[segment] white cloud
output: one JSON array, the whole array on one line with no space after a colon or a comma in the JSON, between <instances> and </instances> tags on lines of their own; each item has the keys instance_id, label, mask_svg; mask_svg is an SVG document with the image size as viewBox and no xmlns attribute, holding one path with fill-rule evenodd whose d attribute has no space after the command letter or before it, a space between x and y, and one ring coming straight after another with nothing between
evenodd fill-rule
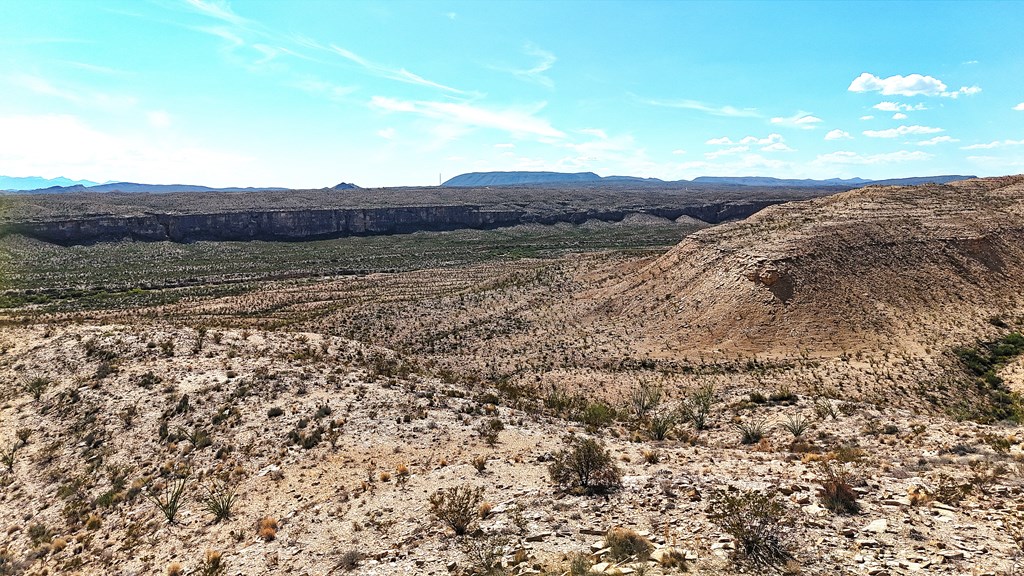
<instances>
[{"instance_id":1,"label":"white cloud","mask_svg":"<svg viewBox=\"0 0 1024 576\"><path fill-rule=\"evenodd\" d=\"M1013 110L1018 111L1024 111L1024 102L1022 102L1013 107Z\"/></svg>"},{"instance_id":2,"label":"white cloud","mask_svg":"<svg viewBox=\"0 0 1024 576\"><path fill-rule=\"evenodd\" d=\"M396 130L392 127L388 127L377 131L377 135L382 138L390 140L394 138L396 134Z\"/></svg>"},{"instance_id":3,"label":"white cloud","mask_svg":"<svg viewBox=\"0 0 1024 576\"><path fill-rule=\"evenodd\" d=\"M511 143L499 143L494 145L495 148L506 149L512 149L516 147L515 144Z\"/></svg>"},{"instance_id":4,"label":"white cloud","mask_svg":"<svg viewBox=\"0 0 1024 576\"><path fill-rule=\"evenodd\" d=\"M749 151L749 146L734 146L736 147L727 148L706 153L704 155L707 159L712 160L724 156L729 156Z\"/></svg>"},{"instance_id":5,"label":"white cloud","mask_svg":"<svg viewBox=\"0 0 1024 576\"><path fill-rule=\"evenodd\" d=\"M865 115L860 117L860 120L865 121L874 119L874 116L870 115Z\"/></svg>"},{"instance_id":6,"label":"white cloud","mask_svg":"<svg viewBox=\"0 0 1024 576\"><path fill-rule=\"evenodd\" d=\"M185 3L196 11L213 18L235 25L244 25L248 23L248 20L236 14L226 2L217 0L185 0Z\"/></svg>"},{"instance_id":7,"label":"white cloud","mask_svg":"<svg viewBox=\"0 0 1024 576\"><path fill-rule=\"evenodd\" d=\"M516 136L530 136L556 138L565 138L565 133L552 127L548 121L533 115L544 107L543 103L530 110L514 109L494 110L463 103L427 101L409 101L380 96L373 96L369 104L373 108L388 112L412 113L456 126L488 128L504 131Z\"/></svg>"},{"instance_id":8,"label":"white cloud","mask_svg":"<svg viewBox=\"0 0 1024 576\"><path fill-rule=\"evenodd\" d=\"M887 101L883 101L873 106L873 108L881 111L888 112L911 111L920 111L927 110L927 108L922 102L915 105Z\"/></svg>"},{"instance_id":9,"label":"white cloud","mask_svg":"<svg viewBox=\"0 0 1024 576\"><path fill-rule=\"evenodd\" d=\"M342 101L350 94L358 90L356 86L349 86L339 85L313 77L306 77L289 82L289 85L313 94L324 95L330 99L336 101Z\"/></svg>"},{"instance_id":10,"label":"white cloud","mask_svg":"<svg viewBox=\"0 0 1024 576\"><path fill-rule=\"evenodd\" d=\"M946 84L936 78L919 74L911 74L907 76L896 75L885 78L881 78L865 72L851 82L848 90L852 92L879 92L884 95L921 96L939 96L957 99L961 95L972 95L982 91L978 86L965 87L952 91L948 91Z\"/></svg>"},{"instance_id":11,"label":"white cloud","mask_svg":"<svg viewBox=\"0 0 1024 576\"><path fill-rule=\"evenodd\" d=\"M697 110L714 116L737 117L761 117L756 108L738 108L729 105L721 106L716 106L704 103L694 100L671 100L649 99L640 99L641 102L645 104L664 107Z\"/></svg>"},{"instance_id":12,"label":"white cloud","mask_svg":"<svg viewBox=\"0 0 1024 576\"><path fill-rule=\"evenodd\" d=\"M740 140L740 144L755 144L764 146L783 142L784 140L780 134L776 133L773 133L764 138L759 138L752 136L747 136Z\"/></svg>"},{"instance_id":13,"label":"white cloud","mask_svg":"<svg viewBox=\"0 0 1024 576\"><path fill-rule=\"evenodd\" d=\"M723 137L706 140L705 144L710 145L731 145L735 144L730 138L723 136Z\"/></svg>"},{"instance_id":14,"label":"white cloud","mask_svg":"<svg viewBox=\"0 0 1024 576\"><path fill-rule=\"evenodd\" d=\"M896 152L864 155L849 151L840 151L819 155L812 163L819 164L852 165L873 165L928 160L933 155L920 151L907 151L901 150Z\"/></svg>"},{"instance_id":15,"label":"white cloud","mask_svg":"<svg viewBox=\"0 0 1024 576\"><path fill-rule=\"evenodd\" d=\"M72 114L0 116L0 134L18 134L18 138L0 138L0 164L8 174L39 175L45 177L65 176L71 178L105 181L112 179L152 183L167 183L194 182L213 186L248 185L254 182L239 182L239 174L252 173L253 159L236 153L202 147L188 141L175 141L164 138L154 138L148 134L116 134L95 129Z\"/></svg>"},{"instance_id":16,"label":"white cloud","mask_svg":"<svg viewBox=\"0 0 1024 576\"><path fill-rule=\"evenodd\" d=\"M927 140L916 142L916 145L921 146L931 146L936 145L942 143L952 143L959 142L959 139L954 138L944 135L931 138Z\"/></svg>"},{"instance_id":17,"label":"white cloud","mask_svg":"<svg viewBox=\"0 0 1024 576\"><path fill-rule=\"evenodd\" d=\"M774 117L769 121L773 124L804 129L813 129L817 127L816 125L822 122L823 120L806 112L801 112L789 117Z\"/></svg>"},{"instance_id":18,"label":"white cloud","mask_svg":"<svg viewBox=\"0 0 1024 576\"><path fill-rule=\"evenodd\" d=\"M895 120L902 120L908 118L907 114L902 113L898 112L893 114L892 119Z\"/></svg>"},{"instance_id":19,"label":"white cloud","mask_svg":"<svg viewBox=\"0 0 1024 576\"><path fill-rule=\"evenodd\" d=\"M1024 145L1024 140L1008 140L994 141L989 143L968 145L960 148L964 150L985 149L990 149L1002 147Z\"/></svg>"},{"instance_id":20,"label":"white cloud","mask_svg":"<svg viewBox=\"0 0 1024 576\"><path fill-rule=\"evenodd\" d=\"M138 105L137 97L95 91L68 84L58 85L43 77L29 74L13 74L1 79L1 81L5 79L8 83L18 88L27 90L33 93L63 100L84 108L90 108L119 111Z\"/></svg>"},{"instance_id":21,"label":"white cloud","mask_svg":"<svg viewBox=\"0 0 1024 576\"><path fill-rule=\"evenodd\" d=\"M782 152L795 151L794 149L782 142L776 142L765 146L760 149L761 151L770 152Z\"/></svg>"},{"instance_id":22,"label":"white cloud","mask_svg":"<svg viewBox=\"0 0 1024 576\"><path fill-rule=\"evenodd\" d=\"M671 152L674 155L682 155L688 153L684 150L680 149L676 149Z\"/></svg>"},{"instance_id":23,"label":"white cloud","mask_svg":"<svg viewBox=\"0 0 1024 576\"><path fill-rule=\"evenodd\" d=\"M954 98L955 99L959 97L959 95L974 95L981 92L983 90L977 86L972 86L970 87L961 87L958 91L944 93L941 95L948 97Z\"/></svg>"},{"instance_id":24,"label":"white cloud","mask_svg":"<svg viewBox=\"0 0 1024 576\"><path fill-rule=\"evenodd\" d=\"M529 80L550 88L554 85L553 81L547 76L543 74L551 69L557 60L554 54L539 47L531 43L527 43L524 47L524 53L530 56L537 57L538 61L533 67L526 69L513 69L508 71L520 78Z\"/></svg>"},{"instance_id":25,"label":"white cloud","mask_svg":"<svg viewBox=\"0 0 1024 576\"><path fill-rule=\"evenodd\" d=\"M166 128L170 126L172 122L169 114L166 111L159 110L155 111L147 112L147 120L151 126L158 128Z\"/></svg>"},{"instance_id":26,"label":"white cloud","mask_svg":"<svg viewBox=\"0 0 1024 576\"><path fill-rule=\"evenodd\" d=\"M377 76L401 82L425 86L459 94L467 94L464 91L426 79L403 68L392 68L370 61L347 49L331 44L330 50L344 58L356 64Z\"/></svg>"},{"instance_id":27,"label":"white cloud","mask_svg":"<svg viewBox=\"0 0 1024 576\"><path fill-rule=\"evenodd\" d=\"M587 128L578 130L578 132L592 136L602 139L608 139L608 135L605 131L601 129L591 128Z\"/></svg>"},{"instance_id":28,"label":"white cloud","mask_svg":"<svg viewBox=\"0 0 1024 576\"><path fill-rule=\"evenodd\" d=\"M840 129L833 129L826 134L824 138L826 140L851 139L852 138L849 133Z\"/></svg>"},{"instance_id":29,"label":"white cloud","mask_svg":"<svg viewBox=\"0 0 1024 576\"><path fill-rule=\"evenodd\" d=\"M863 131L863 135L874 138L895 138L900 136L911 135L928 134L941 132L945 129L916 125L907 126L902 125L896 128L881 130L869 130Z\"/></svg>"}]
</instances>

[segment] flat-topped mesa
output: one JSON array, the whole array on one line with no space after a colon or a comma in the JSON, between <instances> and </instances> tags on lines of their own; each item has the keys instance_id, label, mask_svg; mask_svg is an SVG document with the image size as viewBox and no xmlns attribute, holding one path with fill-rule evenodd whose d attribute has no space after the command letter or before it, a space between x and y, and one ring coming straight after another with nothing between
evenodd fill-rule
<instances>
[{"instance_id":1,"label":"flat-topped mesa","mask_svg":"<svg viewBox=\"0 0 1024 576\"><path fill-rule=\"evenodd\" d=\"M202 240L300 240L364 235L464 229L485 229L524 224L582 223L588 220L619 221L635 213L674 220L684 216L714 224L749 216L764 207L786 201L819 196L835 190L804 189L690 188L654 188L623 183L587 189L538 187L366 189L290 191L142 194L122 193L0 196L0 237L11 233L63 244L83 244L124 239L187 242Z\"/></svg>"},{"instance_id":2,"label":"flat-topped mesa","mask_svg":"<svg viewBox=\"0 0 1024 576\"><path fill-rule=\"evenodd\" d=\"M920 334L951 322L967 327L999 311L1019 309L1024 278L1024 176L965 181L943 185L869 187L820 198L770 207L745 220L699 231L604 295L604 310L624 315L649 331L652 349L771 351L805 349L839 352L873 346L888 339Z\"/></svg>"}]
</instances>

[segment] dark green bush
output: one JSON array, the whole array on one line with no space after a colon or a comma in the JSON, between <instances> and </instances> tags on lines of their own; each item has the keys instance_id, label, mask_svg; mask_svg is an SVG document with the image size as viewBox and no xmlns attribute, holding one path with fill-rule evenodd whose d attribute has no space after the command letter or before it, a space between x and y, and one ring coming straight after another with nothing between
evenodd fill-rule
<instances>
[{"instance_id":1,"label":"dark green bush","mask_svg":"<svg viewBox=\"0 0 1024 576\"><path fill-rule=\"evenodd\" d=\"M588 494L600 493L615 489L621 485L621 474L610 453L600 444L592 439L577 439L567 439L567 446L553 455L553 460L548 469L552 480L557 484L572 490L579 490Z\"/></svg>"}]
</instances>

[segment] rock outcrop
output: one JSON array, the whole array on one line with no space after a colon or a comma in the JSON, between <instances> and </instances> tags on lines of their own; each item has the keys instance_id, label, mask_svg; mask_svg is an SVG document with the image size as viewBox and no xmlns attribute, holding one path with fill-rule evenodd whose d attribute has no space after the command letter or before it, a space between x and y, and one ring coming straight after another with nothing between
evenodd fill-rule
<instances>
[{"instance_id":1,"label":"rock outcrop","mask_svg":"<svg viewBox=\"0 0 1024 576\"><path fill-rule=\"evenodd\" d=\"M937 331L946 334L963 328L943 323L946 318L986 318L1017 307L1024 278L1024 176L961 181L952 184L905 187L870 187L806 201L773 206L745 220L697 232L610 292L608 310L634 319L660 344L671 338L679 347L731 349L768 352L779 349L855 350L896 336L922 338Z\"/></svg>"},{"instance_id":2,"label":"rock outcrop","mask_svg":"<svg viewBox=\"0 0 1024 576\"><path fill-rule=\"evenodd\" d=\"M470 205L258 211L242 211L199 214L152 213L140 215L111 216L107 215L76 218L16 220L0 226L0 237L14 233L50 242L68 245L121 240L190 242L194 241L303 240L355 236L463 229L487 229L531 223L545 224L566 223L580 224L589 220L620 221L632 214L647 214L673 220L685 216L711 223L743 218L779 201L774 200L703 203L670 208L664 207L634 210L569 208L560 211L490 210Z\"/></svg>"}]
</instances>

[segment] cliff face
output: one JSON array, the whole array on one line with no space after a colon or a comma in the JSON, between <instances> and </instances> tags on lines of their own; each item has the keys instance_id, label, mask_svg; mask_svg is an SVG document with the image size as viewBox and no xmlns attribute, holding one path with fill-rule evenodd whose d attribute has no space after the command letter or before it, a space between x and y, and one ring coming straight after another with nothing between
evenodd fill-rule
<instances>
[{"instance_id":1,"label":"cliff face","mask_svg":"<svg viewBox=\"0 0 1024 576\"><path fill-rule=\"evenodd\" d=\"M528 223L552 224L562 222L579 224L591 219L618 221L630 214L641 213L672 219L685 215L711 223L746 217L777 201L711 203L677 208L658 208L634 210L568 209L564 211L541 214L510 210L483 210L479 207L466 205L322 210L246 211L204 214L149 214L138 216L106 216L53 220L27 220L12 222L0 228L0 236L15 233L45 241L67 245L122 240L191 242L196 241L297 240L462 229L466 228L485 229Z\"/></svg>"}]
</instances>

